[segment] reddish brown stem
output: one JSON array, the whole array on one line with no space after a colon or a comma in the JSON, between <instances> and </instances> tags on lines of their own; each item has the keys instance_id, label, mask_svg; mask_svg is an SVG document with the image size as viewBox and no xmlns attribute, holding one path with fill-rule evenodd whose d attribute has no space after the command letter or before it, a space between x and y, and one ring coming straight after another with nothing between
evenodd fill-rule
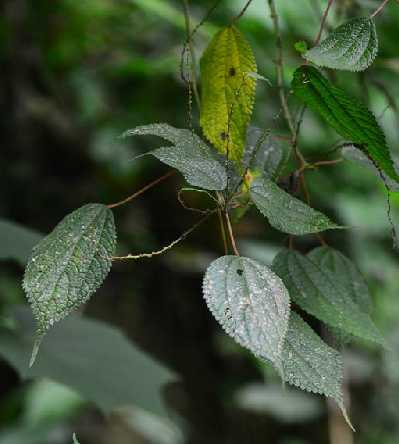
<instances>
[{"instance_id":1,"label":"reddish brown stem","mask_svg":"<svg viewBox=\"0 0 399 444\"><path fill-rule=\"evenodd\" d=\"M227 241L224 224L223 222L222 213L220 209L218 212L218 213L221 230L222 237L224 249L225 255L228 255L228 248Z\"/></svg>"},{"instance_id":2,"label":"reddish brown stem","mask_svg":"<svg viewBox=\"0 0 399 444\"><path fill-rule=\"evenodd\" d=\"M249 6L251 4L252 0L248 0L243 9L231 22L229 26L233 26L244 14Z\"/></svg>"},{"instance_id":3,"label":"reddish brown stem","mask_svg":"<svg viewBox=\"0 0 399 444\"><path fill-rule=\"evenodd\" d=\"M369 19L371 19L375 17L383 8L389 0L384 0L376 11L373 12L369 17Z\"/></svg>"},{"instance_id":4,"label":"reddish brown stem","mask_svg":"<svg viewBox=\"0 0 399 444\"><path fill-rule=\"evenodd\" d=\"M320 161L313 164L312 163L312 167L316 167L318 166L334 164L342 162L345 159L341 157L341 158L336 159L329 161Z\"/></svg>"},{"instance_id":5,"label":"reddish brown stem","mask_svg":"<svg viewBox=\"0 0 399 444\"><path fill-rule=\"evenodd\" d=\"M324 13L322 20L321 25L318 36L314 44L314 47L317 47L320 42L323 31L325 27L328 14L334 0L329 0L328 4Z\"/></svg>"},{"instance_id":6,"label":"reddish brown stem","mask_svg":"<svg viewBox=\"0 0 399 444\"><path fill-rule=\"evenodd\" d=\"M236 256L240 256L239 252L237 248L230 220L228 213L226 211L225 216L229 233L233 250Z\"/></svg>"},{"instance_id":7,"label":"reddish brown stem","mask_svg":"<svg viewBox=\"0 0 399 444\"><path fill-rule=\"evenodd\" d=\"M123 205L127 203L157 184L169 177L178 172L178 171L179 170L175 169L155 180L140 190L131 195L125 199L119 202L113 204L107 205L110 209L118 207Z\"/></svg>"}]
</instances>

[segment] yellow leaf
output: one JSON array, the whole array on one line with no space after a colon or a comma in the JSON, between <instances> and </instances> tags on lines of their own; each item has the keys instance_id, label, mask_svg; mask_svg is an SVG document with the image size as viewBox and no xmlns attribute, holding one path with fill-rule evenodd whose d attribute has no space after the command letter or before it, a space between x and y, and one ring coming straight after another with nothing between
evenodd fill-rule
<instances>
[{"instance_id":1,"label":"yellow leaf","mask_svg":"<svg viewBox=\"0 0 399 444\"><path fill-rule=\"evenodd\" d=\"M202 99L200 124L207 139L222 153L226 153L227 142L229 149L229 157L241 168L246 136L246 130L251 116L257 79L243 74L257 71L255 60L251 48L240 31L233 26L229 26L219 31L213 38L203 54L200 62L202 85ZM230 124L230 134L228 130L228 122L232 104L233 106Z\"/></svg>"}]
</instances>

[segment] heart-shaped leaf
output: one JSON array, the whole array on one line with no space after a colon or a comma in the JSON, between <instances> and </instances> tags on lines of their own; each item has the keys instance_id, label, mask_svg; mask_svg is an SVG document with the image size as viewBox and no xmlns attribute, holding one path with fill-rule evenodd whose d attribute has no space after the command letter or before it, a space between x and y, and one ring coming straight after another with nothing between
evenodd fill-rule
<instances>
[{"instance_id":1,"label":"heart-shaped leaf","mask_svg":"<svg viewBox=\"0 0 399 444\"><path fill-rule=\"evenodd\" d=\"M360 146L389 177L399 183L399 177L396 171L389 151L386 145L385 136L374 115L363 104L332 85L321 73L318 69L309 66L303 65L294 72L292 87L296 94L319 114L341 135L353 143Z\"/></svg>"},{"instance_id":2,"label":"heart-shaped leaf","mask_svg":"<svg viewBox=\"0 0 399 444\"><path fill-rule=\"evenodd\" d=\"M101 204L87 204L65 217L51 233L47 236L33 249L26 268L23 283L28 299L36 318L37 324L37 333L31 363L33 364L41 341L47 329L52 325L85 303L99 287L109 272L111 265L111 257L115 254L116 233L113 215L110 209Z\"/></svg>"},{"instance_id":3,"label":"heart-shaped leaf","mask_svg":"<svg viewBox=\"0 0 399 444\"><path fill-rule=\"evenodd\" d=\"M209 309L228 334L234 338L236 342L247 348L258 357L272 362L276 367L281 369L280 359L284 340L288 326L290 302L288 292L280 278L266 266L252 259L233 256L224 256L211 263L205 275L203 285L203 293Z\"/></svg>"},{"instance_id":4,"label":"heart-shaped leaf","mask_svg":"<svg viewBox=\"0 0 399 444\"><path fill-rule=\"evenodd\" d=\"M256 73L256 63L250 46L240 31L233 26L228 26L219 31L213 38L204 52L200 61L202 88L201 113L200 122L205 137L218 149L224 154L228 143L230 157L240 169L242 161L247 128L250 118L255 95L256 78L244 75L249 72ZM229 128L229 118L231 114L230 135L228 138Z\"/></svg>"},{"instance_id":5,"label":"heart-shaped leaf","mask_svg":"<svg viewBox=\"0 0 399 444\"><path fill-rule=\"evenodd\" d=\"M329 68L353 71L362 71L368 68L376 57L378 50L378 38L374 22L368 18L362 17L355 17L345 22L331 33L330 35L317 46L305 52L302 56L320 66L324 66Z\"/></svg>"},{"instance_id":6,"label":"heart-shaped leaf","mask_svg":"<svg viewBox=\"0 0 399 444\"><path fill-rule=\"evenodd\" d=\"M386 342L374 325L368 314L361 309L358 301L353 300L352 291L348 289L344 279L324 268L319 267L317 263L295 251L282 250L276 257L273 263L273 269L282 279L289 292L291 299L297 303L302 309L316 317L332 327L337 327L356 336L387 346Z\"/></svg>"},{"instance_id":7,"label":"heart-shaped leaf","mask_svg":"<svg viewBox=\"0 0 399 444\"><path fill-rule=\"evenodd\" d=\"M161 137L173 143L175 146L159 148L148 153L153 155L161 161L170 166L179 169L189 184L211 190L222 190L226 187L227 181L227 176L224 167L216 160L212 158L209 148L188 130L175 128L167 124L149 124L151 125L141 126L125 131L119 138L141 135L151 135Z\"/></svg>"},{"instance_id":8,"label":"heart-shaped leaf","mask_svg":"<svg viewBox=\"0 0 399 444\"><path fill-rule=\"evenodd\" d=\"M260 211L269 221L272 226L278 230L287 233L295 235L301 235L319 232L328 229L333 229L344 228L331 221L328 217L312 208L306 204L282 190L279 186L269 179L265 180L258 178L253 181L250 190L250 195L252 200Z\"/></svg>"}]
</instances>

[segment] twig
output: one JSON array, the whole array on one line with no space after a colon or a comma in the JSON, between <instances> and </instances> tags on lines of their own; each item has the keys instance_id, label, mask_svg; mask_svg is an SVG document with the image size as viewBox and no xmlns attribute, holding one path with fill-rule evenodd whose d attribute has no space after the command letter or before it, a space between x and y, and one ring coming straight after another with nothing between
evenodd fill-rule
<instances>
[{"instance_id":1,"label":"twig","mask_svg":"<svg viewBox=\"0 0 399 444\"><path fill-rule=\"evenodd\" d=\"M196 61L193 44L193 40L192 36L190 32L190 19L189 0L183 0L184 8L185 24L187 35L189 50L191 60L191 64L190 68L192 73L192 77L191 79L194 95L199 111L201 110L201 103L197 87L197 78L196 65Z\"/></svg>"},{"instance_id":2,"label":"twig","mask_svg":"<svg viewBox=\"0 0 399 444\"><path fill-rule=\"evenodd\" d=\"M125 199L117 203L107 205L110 209L118 207L123 205L134 199L136 197L140 195L155 185L169 177L173 175L179 171L178 169L175 169L155 180L140 190L131 195Z\"/></svg>"},{"instance_id":3,"label":"twig","mask_svg":"<svg viewBox=\"0 0 399 444\"><path fill-rule=\"evenodd\" d=\"M300 168L304 163L306 163L299 149L297 142L297 135L294 126L293 119L290 112L287 102L287 98L284 91L283 76L282 51L282 37L277 14L274 0L268 0L271 16L272 20L273 20L276 38L276 57L275 61L277 78L280 100L284 110L284 114L287 124L292 135L292 146L294 147L298 163L300 164Z\"/></svg>"},{"instance_id":4,"label":"twig","mask_svg":"<svg viewBox=\"0 0 399 444\"><path fill-rule=\"evenodd\" d=\"M368 18L371 19L375 17L383 8L389 0L384 0L381 4L377 9L377 10L372 13Z\"/></svg>"},{"instance_id":5,"label":"twig","mask_svg":"<svg viewBox=\"0 0 399 444\"><path fill-rule=\"evenodd\" d=\"M207 214L199 221L189 229L183 233L180 237L172 242L168 245L164 247L160 250L149 253L143 253L135 255L131 254L124 256L115 256L108 259L112 261L119 260L137 259L146 258L151 258L155 256L160 255L166 252L172 248L178 243L183 240L192 232L197 228L207 219L218 210L215 209Z\"/></svg>"},{"instance_id":6,"label":"twig","mask_svg":"<svg viewBox=\"0 0 399 444\"><path fill-rule=\"evenodd\" d=\"M325 27L328 14L334 0L329 0L325 11L323 16L318 36L314 44L314 47L317 47L320 42L322 34L323 31Z\"/></svg>"},{"instance_id":7,"label":"twig","mask_svg":"<svg viewBox=\"0 0 399 444\"><path fill-rule=\"evenodd\" d=\"M223 242L225 255L228 255L228 248L226 234L221 210L219 208L218 213L219 219L221 231Z\"/></svg>"},{"instance_id":8,"label":"twig","mask_svg":"<svg viewBox=\"0 0 399 444\"><path fill-rule=\"evenodd\" d=\"M244 14L249 6L253 0L248 0L243 9L231 22L229 26L233 26Z\"/></svg>"},{"instance_id":9,"label":"twig","mask_svg":"<svg viewBox=\"0 0 399 444\"><path fill-rule=\"evenodd\" d=\"M229 215L227 211L225 211L225 216L229 233L233 250L236 256L240 256L240 255L236 246L236 244L232 228L230 221Z\"/></svg>"},{"instance_id":10,"label":"twig","mask_svg":"<svg viewBox=\"0 0 399 444\"><path fill-rule=\"evenodd\" d=\"M206 214L213 211L215 210L213 209L208 208L203 210L198 208L190 207L186 205L181 196L181 194L185 191L187 191L184 189L182 189L178 191L177 196L179 202L182 206L185 209L193 212L197 212L202 214Z\"/></svg>"}]
</instances>

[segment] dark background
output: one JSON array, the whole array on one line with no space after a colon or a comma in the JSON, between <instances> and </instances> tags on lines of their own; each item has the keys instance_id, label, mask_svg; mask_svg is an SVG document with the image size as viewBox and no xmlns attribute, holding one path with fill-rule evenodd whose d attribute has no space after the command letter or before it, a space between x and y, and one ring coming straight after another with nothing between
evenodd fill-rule
<instances>
[{"instance_id":1,"label":"dark background","mask_svg":"<svg viewBox=\"0 0 399 444\"><path fill-rule=\"evenodd\" d=\"M23 382L7 359L0 361L0 444L71 444L74 431L82 444L141 443L169 444L196 443L351 444L397 444L399 440L399 374L397 361L388 353L371 344L354 344L345 351L346 384L351 396L351 417L358 431L353 439L342 419L321 397L293 390L282 397L275 372L252 357L227 337L208 311L201 295L202 276L209 263L224 252L217 217L213 217L181 244L161 257L116 264L101 288L84 309L85 316L101 320L121 329L135 344L181 376L180 382L165 389L164 396L173 420L178 410L183 438L169 425L145 412L143 418L130 411L129 420L114 412L105 417L94 404L44 377ZM179 75L180 54L185 36L183 5L176 0L2 0L0 20L0 217L46 234L68 213L88 202L115 203L171 169L148 155L131 162L131 158L160 145L157 139L145 138L125 139L108 146L125 129L156 122L166 122L177 127L187 128L187 91ZM357 264L369 282L373 300L373 320L399 352L398 255L392 252L384 188L372 173L346 161L339 164L305 173L313 206L343 225L354 226L352 230L325 233L328 243L344 252ZM181 175L175 175L115 212L120 252L151 252L172 241L198 220L199 215L184 210L177 200L177 190L186 185ZM397 114L399 58L398 46L399 6L392 0L376 18L380 47L379 55L369 71L360 74L333 72L331 79L336 85L367 103L378 117L390 103L381 122L394 158L399 155ZM287 89L294 69L303 62L293 46L297 40L315 41L327 1L309 0L276 0L284 39L285 79ZM266 0L255 0L237 25L253 47L259 72L276 85L273 59L275 54L274 34ZM285 236L272 229L254 209L234 227L241 254L269 263L276 252L286 244ZM14 259L0 261L0 310L2 323L7 324L9 309L26 301L20 284L24 268ZM312 111L306 111L299 144L306 158L326 151L338 137ZM195 49L198 58L215 31L231 22L245 4L243 0L224 1L195 36ZM258 81L252 124L266 129L279 108L278 90ZM333 28L349 17L370 14L381 2L368 0L336 0L327 22ZM214 3L206 0L194 0L190 3L192 20L197 23ZM316 235L295 239L295 247L305 252L319 245ZM210 202L201 194L185 194L188 205L204 207ZM399 220L399 199L392 194L392 217L396 224ZM280 119L276 132L288 135L284 120ZM295 112L297 104L294 98L290 105Z\"/></svg>"}]
</instances>

